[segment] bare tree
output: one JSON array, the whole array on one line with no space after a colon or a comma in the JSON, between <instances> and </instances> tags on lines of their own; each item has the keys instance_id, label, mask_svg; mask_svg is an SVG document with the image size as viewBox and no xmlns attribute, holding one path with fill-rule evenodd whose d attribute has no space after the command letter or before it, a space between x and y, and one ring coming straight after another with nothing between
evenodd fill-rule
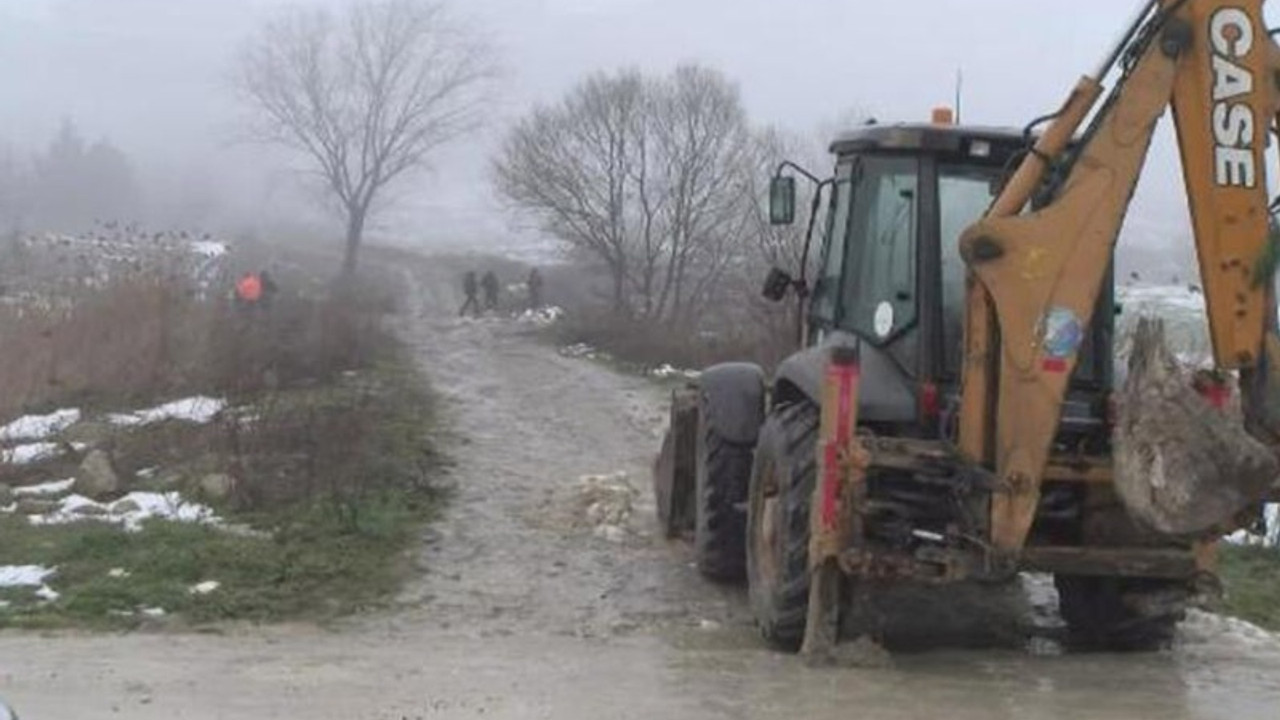
<instances>
[{"instance_id":1,"label":"bare tree","mask_svg":"<svg viewBox=\"0 0 1280 720\"><path fill-rule=\"evenodd\" d=\"M830 174L832 160L824 152L822 145L831 138L823 137L823 143L811 142L798 135L775 128L766 128L755 133L747 160L749 167L746 177L750 188L749 193L755 200L748 209L750 217L747 233L752 242L757 269L765 271L774 265L798 277L805 262L809 265L805 274L811 276L816 263L821 237L815 239L807 259L803 256L811 206L807 204L797 213L798 222L788 225L771 225L768 212L768 183L783 161L795 162L820 177ZM811 201L816 188L802 181L798 196ZM820 234L823 207L819 207L815 234Z\"/></svg>"},{"instance_id":2,"label":"bare tree","mask_svg":"<svg viewBox=\"0 0 1280 720\"><path fill-rule=\"evenodd\" d=\"M808 142L799 136L773 128L767 128L755 133L745 175L750 188L748 193L754 200L748 207L744 236L748 238L745 263L735 278L736 284L727 285L724 291L738 293L747 299L738 305L746 315L745 321L759 334L758 346L762 361L773 364L795 349L794 342L798 335L801 308L793 300L777 303L764 299L760 292L764 278L771 267L778 267L797 277L806 276L811 282L817 264L824 227L825 202L816 209L808 202L794 224L781 226L771 225L768 210L769 181L783 160L795 162L822 176L829 172L829 163L818 143ZM806 258L805 245L810 212L816 213L815 237ZM799 197L811 200L816 189L804 183ZM829 193L818 199L825 201Z\"/></svg>"},{"instance_id":3,"label":"bare tree","mask_svg":"<svg viewBox=\"0 0 1280 720\"><path fill-rule=\"evenodd\" d=\"M271 22L241 51L235 77L236 86L252 116L250 136L298 152L341 210L346 222L344 274L353 274L368 217L386 186L425 166L435 149L477 127L488 81L494 74L485 48L450 19L443 4L429 0L355 0L339 16L326 9L289 8Z\"/></svg>"},{"instance_id":4,"label":"bare tree","mask_svg":"<svg viewBox=\"0 0 1280 720\"><path fill-rule=\"evenodd\" d=\"M637 72L627 71L611 76L597 74L584 81L555 106L539 108L518 123L510 133L493 167L498 192L516 206L534 216L545 231L576 249L592 254L607 266L612 280L614 310L620 314L630 309L628 287L637 230L642 238L650 234L655 215L647 195L645 124L646 82Z\"/></svg>"},{"instance_id":5,"label":"bare tree","mask_svg":"<svg viewBox=\"0 0 1280 720\"><path fill-rule=\"evenodd\" d=\"M20 163L9 143L0 143L0 233L16 236L22 231L30 211L30 179L28 170Z\"/></svg>"},{"instance_id":6,"label":"bare tree","mask_svg":"<svg viewBox=\"0 0 1280 720\"><path fill-rule=\"evenodd\" d=\"M648 321L692 322L721 274L733 261L746 217L749 185L741 178L751 136L736 88L718 72L695 66L681 66L668 78L646 78L633 71L589 77L555 106L537 109L514 127L494 165L497 190L520 210L536 217L544 231L599 258L611 270L614 310Z\"/></svg>"},{"instance_id":7,"label":"bare tree","mask_svg":"<svg viewBox=\"0 0 1280 720\"><path fill-rule=\"evenodd\" d=\"M85 230L95 219L135 220L141 209L142 199L131 161L105 138L91 144L85 142L73 122L65 119L46 151L33 158L27 191L31 205L32 220L47 229L58 229L69 232Z\"/></svg>"},{"instance_id":8,"label":"bare tree","mask_svg":"<svg viewBox=\"0 0 1280 720\"><path fill-rule=\"evenodd\" d=\"M670 241L670 250L657 313L667 315L674 321L691 322L728 266L733 263L742 240L743 225L752 201L745 165L750 147L750 133L737 88L718 72L696 66L681 66L665 86L654 115L667 174L666 183L669 194L665 225Z\"/></svg>"}]
</instances>

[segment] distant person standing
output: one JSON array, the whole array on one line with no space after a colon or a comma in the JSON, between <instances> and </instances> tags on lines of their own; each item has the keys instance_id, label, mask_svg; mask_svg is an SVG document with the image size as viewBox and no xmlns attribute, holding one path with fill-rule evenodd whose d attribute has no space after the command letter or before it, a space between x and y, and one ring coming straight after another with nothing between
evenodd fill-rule
<instances>
[{"instance_id":1,"label":"distant person standing","mask_svg":"<svg viewBox=\"0 0 1280 720\"><path fill-rule=\"evenodd\" d=\"M459 312L460 316L465 315L468 309L472 309L474 315L478 316L480 312L480 306L477 298L478 294L478 284L475 271L467 271L463 279L463 287L466 299Z\"/></svg>"},{"instance_id":2,"label":"distant person standing","mask_svg":"<svg viewBox=\"0 0 1280 720\"><path fill-rule=\"evenodd\" d=\"M261 279L257 273L249 271L244 273L235 285L235 298L237 306L242 309L249 309L257 307L263 293L263 287Z\"/></svg>"},{"instance_id":3,"label":"distant person standing","mask_svg":"<svg viewBox=\"0 0 1280 720\"><path fill-rule=\"evenodd\" d=\"M273 303L275 297L279 291L279 287L267 270L264 269L259 272L259 280L261 288L259 305L265 310L269 310Z\"/></svg>"},{"instance_id":4,"label":"distant person standing","mask_svg":"<svg viewBox=\"0 0 1280 720\"><path fill-rule=\"evenodd\" d=\"M499 282L495 274L491 270L486 272L481 281L485 295L485 310L491 310L496 309L498 300Z\"/></svg>"},{"instance_id":5,"label":"distant person standing","mask_svg":"<svg viewBox=\"0 0 1280 720\"><path fill-rule=\"evenodd\" d=\"M526 282L527 286L530 309L536 309L542 306L542 295L543 279L537 267L533 267L530 272Z\"/></svg>"}]
</instances>

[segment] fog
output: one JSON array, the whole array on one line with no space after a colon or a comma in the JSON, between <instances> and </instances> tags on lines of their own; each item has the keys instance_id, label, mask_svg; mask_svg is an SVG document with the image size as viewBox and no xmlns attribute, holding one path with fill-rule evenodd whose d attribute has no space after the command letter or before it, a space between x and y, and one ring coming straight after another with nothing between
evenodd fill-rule
<instances>
[{"instance_id":1,"label":"fog","mask_svg":"<svg viewBox=\"0 0 1280 720\"><path fill-rule=\"evenodd\" d=\"M533 240L532 234L512 225L491 193L486 176L488 159L505 126L536 102L552 102L587 72L629 66L664 72L680 61L697 61L720 69L739 83L752 120L814 137L855 108L885 122L926 119L932 106L952 103L958 71L963 73L963 121L1016 126L1055 108L1078 77L1094 68L1136 3L1095 0L1053 4L1008 0L869 2L857 0L562 0L454 0L454 11L492 44L503 73L485 131L438 154L431 169L397 188L398 203L374 222L371 235L400 243L489 247ZM0 0L0 141L19 157L47 147L65 118L73 121L88 142L106 137L132 160L149 209L191 214L183 220L227 229L327 221L296 181L290 156L237 143L238 108L227 82L228 69L239 45L282 0ZM1148 244L1188 234L1176 153L1168 127L1160 134L1128 225L1133 243Z\"/></svg>"}]
</instances>

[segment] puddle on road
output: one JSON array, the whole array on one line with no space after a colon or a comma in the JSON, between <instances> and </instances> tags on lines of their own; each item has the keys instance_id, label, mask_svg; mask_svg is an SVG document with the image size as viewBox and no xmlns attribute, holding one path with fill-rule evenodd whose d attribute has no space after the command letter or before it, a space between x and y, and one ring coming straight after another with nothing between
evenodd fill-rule
<instances>
[{"instance_id":1,"label":"puddle on road","mask_svg":"<svg viewBox=\"0 0 1280 720\"><path fill-rule=\"evenodd\" d=\"M1275 718L1280 697L1275 656L1258 665L1259 658L1242 655L1203 662L1186 649L1146 654L1073 654L1038 656L1015 650L973 650L894 654L889 668L810 668L799 657L771 651L736 628L712 633L691 633L672 643L668 666L676 679L672 691L698 698L701 708L736 717L801 717L811 720L857 717L886 718L1013 719L1156 719L1236 720Z\"/></svg>"},{"instance_id":2,"label":"puddle on road","mask_svg":"<svg viewBox=\"0 0 1280 720\"><path fill-rule=\"evenodd\" d=\"M1177 647L1163 652L1124 654L1063 652L1052 638L1053 622L1046 623L1040 585L1033 581L1027 586L1035 628L1023 623L1019 636L1009 635L1007 626L984 637L992 613L974 623L979 631L968 635L938 634L933 644L919 642L912 652L895 651L885 668L811 668L797 656L770 650L748 625L669 628L660 635L670 671L677 679L673 689L696 699L702 713L738 717L803 717L807 720L846 719L850 717L1047 720L1124 719L1262 720L1280 716L1280 642L1247 626L1204 613L1192 613L1182 629ZM929 630L921 623L913 639L920 640ZM944 649L967 641L973 649Z\"/></svg>"}]
</instances>

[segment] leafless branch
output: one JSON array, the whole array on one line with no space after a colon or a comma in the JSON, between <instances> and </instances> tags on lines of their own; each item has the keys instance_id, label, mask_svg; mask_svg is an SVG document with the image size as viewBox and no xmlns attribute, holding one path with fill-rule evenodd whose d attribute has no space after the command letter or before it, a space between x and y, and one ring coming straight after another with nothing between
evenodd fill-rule
<instances>
[{"instance_id":1,"label":"leafless branch","mask_svg":"<svg viewBox=\"0 0 1280 720\"><path fill-rule=\"evenodd\" d=\"M717 72L687 65L665 79L646 79L634 71L590 77L557 105L536 110L513 129L493 167L498 192L520 210L536 218L544 231L577 248L589 251L605 263L613 274L615 309L651 321L685 322L710 295L705 290L732 262L743 240L738 233L750 199L741 174L746 171L751 137L736 88Z\"/></svg>"},{"instance_id":2,"label":"leafless branch","mask_svg":"<svg viewBox=\"0 0 1280 720\"><path fill-rule=\"evenodd\" d=\"M381 189L426 164L434 150L478 127L489 82L495 74L489 51L454 22L443 4L430 0L357 0L339 15L325 9L288 8L242 49L236 72L236 85L251 115L250 134L257 140L286 147L300 154L340 204L347 222L345 271L353 271L366 222Z\"/></svg>"}]
</instances>

